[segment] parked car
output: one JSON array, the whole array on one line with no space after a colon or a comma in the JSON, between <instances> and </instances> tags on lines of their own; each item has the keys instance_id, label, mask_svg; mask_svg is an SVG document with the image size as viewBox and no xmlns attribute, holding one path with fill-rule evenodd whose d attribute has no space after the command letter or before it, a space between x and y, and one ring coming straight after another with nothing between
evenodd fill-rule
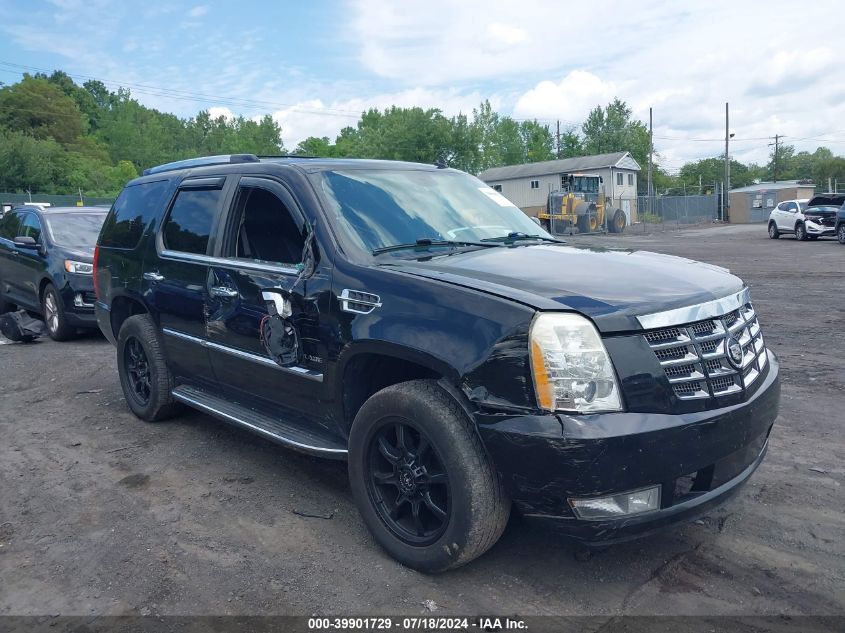
<instances>
[{"instance_id":1,"label":"parked car","mask_svg":"<svg viewBox=\"0 0 845 633\"><path fill-rule=\"evenodd\" d=\"M171 417L182 403L306 453L347 460L352 493L366 525L384 550L406 565L431 572L457 567L481 555L499 539L512 508L588 545L616 543L698 516L729 498L762 462L779 405L778 361L767 348L746 285L723 268L652 253L571 247L552 237L500 194L472 176L445 167L372 160L272 158L238 155L184 161L151 169L125 186L104 223L94 260L98 325L116 348L120 382L129 408L144 421Z\"/></svg>"},{"instance_id":2,"label":"parked car","mask_svg":"<svg viewBox=\"0 0 845 633\"><path fill-rule=\"evenodd\" d=\"M835 216L841 203L836 203L837 199L845 197L834 194L820 194L808 200L794 200L782 202L775 207L770 215L768 230L770 238L777 239L781 233L792 233L798 241L804 241L808 239L815 240L821 237L836 235L835 222Z\"/></svg>"},{"instance_id":3,"label":"parked car","mask_svg":"<svg viewBox=\"0 0 845 633\"><path fill-rule=\"evenodd\" d=\"M108 210L100 208L23 206L15 208L0 219L0 313L13 310L15 306L42 314L49 334L54 340L64 340L72 336L78 328L96 328L92 272L94 245Z\"/></svg>"}]
</instances>

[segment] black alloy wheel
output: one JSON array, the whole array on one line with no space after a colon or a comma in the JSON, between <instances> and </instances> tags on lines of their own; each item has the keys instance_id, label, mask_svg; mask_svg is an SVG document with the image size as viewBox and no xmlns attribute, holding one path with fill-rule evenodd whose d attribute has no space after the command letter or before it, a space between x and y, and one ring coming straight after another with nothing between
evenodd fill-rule
<instances>
[{"instance_id":1,"label":"black alloy wheel","mask_svg":"<svg viewBox=\"0 0 845 633\"><path fill-rule=\"evenodd\" d=\"M769 223L768 232L770 239L778 239L780 234L774 221Z\"/></svg>"},{"instance_id":2,"label":"black alloy wheel","mask_svg":"<svg viewBox=\"0 0 845 633\"><path fill-rule=\"evenodd\" d=\"M129 384L129 393L139 405L146 406L150 400L152 385L150 366L146 353L141 343L137 338L131 337L125 342L123 358L126 374Z\"/></svg>"},{"instance_id":3,"label":"black alloy wheel","mask_svg":"<svg viewBox=\"0 0 845 633\"><path fill-rule=\"evenodd\" d=\"M845 223L841 223L843 224L840 224L837 230L837 238L840 244L841 244L845 245Z\"/></svg>"},{"instance_id":4,"label":"black alloy wheel","mask_svg":"<svg viewBox=\"0 0 845 633\"><path fill-rule=\"evenodd\" d=\"M424 546L435 542L444 532L449 522L451 501L449 478L441 459L425 434L406 420L398 418L389 418L372 436L367 463L367 489L377 513L386 526L398 538L411 546Z\"/></svg>"},{"instance_id":5,"label":"black alloy wheel","mask_svg":"<svg viewBox=\"0 0 845 633\"><path fill-rule=\"evenodd\" d=\"M795 236L796 240L801 241L807 241L807 235L806 230L803 224L800 223L795 226Z\"/></svg>"}]
</instances>

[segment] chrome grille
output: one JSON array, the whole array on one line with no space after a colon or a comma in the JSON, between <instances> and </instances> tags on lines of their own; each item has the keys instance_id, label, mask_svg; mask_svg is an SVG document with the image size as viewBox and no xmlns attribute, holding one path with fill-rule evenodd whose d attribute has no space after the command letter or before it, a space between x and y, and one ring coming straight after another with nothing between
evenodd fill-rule
<instances>
[{"instance_id":1,"label":"chrome grille","mask_svg":"<svg viewBox=\"0 0 845 633\"><path fill-rule=\"evenodd\" d=\"M757 317L751 303L747 302L737 309L713 318L680 325L646 331L644 336L664 370L676 396L683 400L723 396L737 393L750 386L761 376L767 363L766 351ZM729 343L733 337L742 349L742 360L734 365L729 358Z\"/></svg>"}]
</instances>

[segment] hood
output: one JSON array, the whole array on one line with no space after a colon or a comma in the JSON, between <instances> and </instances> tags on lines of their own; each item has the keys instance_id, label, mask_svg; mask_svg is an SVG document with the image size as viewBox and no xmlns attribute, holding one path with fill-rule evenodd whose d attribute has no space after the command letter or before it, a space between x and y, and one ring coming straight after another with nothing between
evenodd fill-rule
<instances>
[{"instance_id":1,"label":"hood","mask_svg":"<svg viewBox=\"0 0 845 633\"><path fill-rule=\"evenodd\" d=\"M603 332L639 330L638 316L693 305L724 297L743 288L743 282L724 268L687 259L644 251L633 251L552 245L488 248L425 259L399 260L384 265L410 274L432 278L509 298L541 310L574 310L592 318Z\"/></svg>"},{"instance_id":2,"label":"hood","mask_svg":"<svg viewBox=\"0 0 845 633\"><path fill-rule=\"evenodd\" d=\"M68 246L63 246L57 245L53 247L54 253L65 259L70 259L86 263L93 263L94 247Z\"/></svg>"}]
</instances>

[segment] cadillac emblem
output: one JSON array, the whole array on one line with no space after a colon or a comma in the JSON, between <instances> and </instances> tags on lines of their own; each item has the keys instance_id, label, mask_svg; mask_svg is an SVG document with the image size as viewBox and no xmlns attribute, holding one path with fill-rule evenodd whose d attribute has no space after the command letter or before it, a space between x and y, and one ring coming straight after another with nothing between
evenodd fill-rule
<instances>
[{"instance_id":1,"label":"cadillac emblem","mask_svg":"<svg viewBox=\"0 0 845 633\"><path fill-rule=\"evenodd\" d=\"M741 346L735 338L731 337L727 342L727 346L728 358L731 364L737 369L741 367L743 356L743 351Z\"/></svg>"}]
</instances>

